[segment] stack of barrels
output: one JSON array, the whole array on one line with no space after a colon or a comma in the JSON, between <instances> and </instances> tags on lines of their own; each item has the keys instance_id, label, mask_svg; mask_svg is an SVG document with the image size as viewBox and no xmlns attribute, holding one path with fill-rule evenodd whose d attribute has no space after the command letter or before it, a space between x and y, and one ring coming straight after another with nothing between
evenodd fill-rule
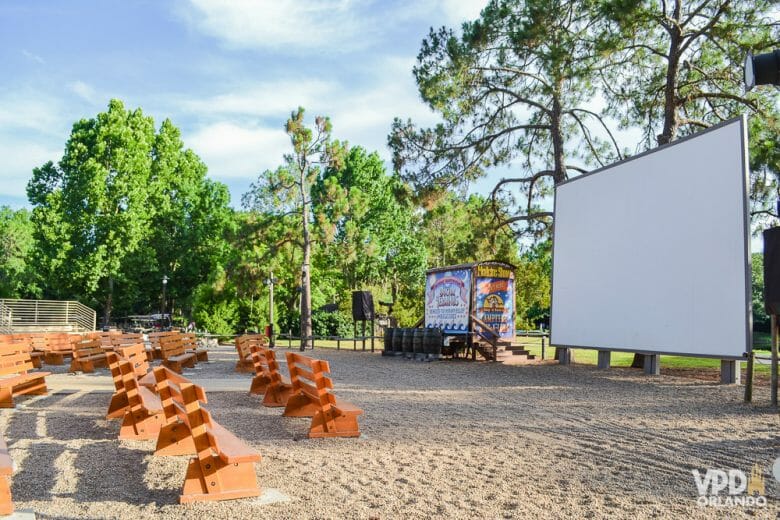
<instances>
[{"instance_id":1,"label":"stack of barrels","mask_svg":"<svg viewBox=\"0 0 780 520\"><path fill-rule=\"evenodd\" d=\"M386 328L384 338L384 349L381 355L388 356L400 356L410 359L414 359L428 361L440 359L441 357L443 339L441 330L437 328Z\"/></svg>"}]
</instances>

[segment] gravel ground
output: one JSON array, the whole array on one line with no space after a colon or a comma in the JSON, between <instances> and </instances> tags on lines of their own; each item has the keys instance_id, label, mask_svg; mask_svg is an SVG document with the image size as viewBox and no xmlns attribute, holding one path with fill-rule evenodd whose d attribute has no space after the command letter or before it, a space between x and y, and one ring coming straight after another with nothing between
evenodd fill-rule
<instances>
[{"instance_id":1,"label":"gravel ground","mask_svg":"<svg viewBox=\"0 0 780 520\"><path fill-rule=\"evenodd\" d=\"M670 376L648 377L627 369L598 370L584 366L514 366L456 361L422 363L352 351L316 350L314 356L330 360L337 395L363 408L360 439L307 440L308 419L281 417L281 410L261 407L260 398L241 391L210 392L208 408L217 421L260 451L264 459L255 468L266 498L177 505L187 457L153 457L154 442L117 441L119 422L103 420L110 393L78 388L92 381L109 382L104 369L97 375L66 376L67 388L42 397L18 397L16 409L0 411L0 426L18 469L12 477L12 494L17 510L34 510L39 518L556 518L711 518L715 516L776 518L780 504L780 484L771 476L770 465L780 454L780 417L768 407L768 389L761 389L753 406L742 404L742 388ZM696 506L697 493L691 469L739 469L748 473L755 462L764 469L768 506L764 509L711 509ZM197 381L221 381L247 390L251 376L233 372L236 356L229 347L212 351L211 362L187 374ZM290 501L272 502L270 495L288 496ZM67 366L51 369L60 374Z\"/></svg>"}]
</instances>

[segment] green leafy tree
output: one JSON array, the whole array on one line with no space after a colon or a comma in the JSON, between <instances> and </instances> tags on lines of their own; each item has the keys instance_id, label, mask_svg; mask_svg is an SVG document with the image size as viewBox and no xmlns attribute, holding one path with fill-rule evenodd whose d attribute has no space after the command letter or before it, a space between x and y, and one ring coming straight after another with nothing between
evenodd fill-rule
<instances>
[{"instance_id":1,"label":"green leafy tree","mask_svg":"<svg viewBox=\"0 0 780 520\"><path fill-rule=\"evenodd\" d=\"M62 250L50 267L64 293L91 296L103 302L105 323L110 320L116 278L121 276L123 260L138 248L148 227L150 212L147 204L154 135L153 121L139 110L127 111L119 100L111 100L108 111L92 119L79 121L74 125L63 156L57 165L49 162L33 171L33 177L28 185L28 196L33 206L33 221L36 225L36 238L45 251Z\"/></svg>"},{"instance_id":2,"label":"green leafy tree","mask_svg":"<svg viewBox=\"0 0 780 520\"><path fill-rule=\"evenodd\" d=\"M388 141L393 151L395 168L419 190L465 182L481 177L487 168L517 162L528 175L500 181L493 193L497 208L508 207L514 211L510 216L496 212L499 225L524 225L527 231L541 233L551 224L552 213L541 206L540 201L549 195L551 186L566 180L570 172L585 172L584 163L602 164L622 154L610 139L611 147L598 134L611 137L610 130L599 114L586 107L596 92L593 82L595 71L608 40L600 37L598 3L555 0L491 0L483 10L478 20L464 24L460 37L451 29L432 30L423 42L414 71L421 96L443 121L432 129L417 129L411 121L395 120ZM514 199L516 186L522 202Z\"/></svg>"},{"instance_id":3,"label":"green leafy tree","mask_svg":"<svg viewBox=\"0 0 780 520\"><path fill-rule=\"evenodd\" d=\"M16 298L35 297L40 293L34 278L34 274L30 268L30 256L34 248L33 228L29 213L26 209L15 210L3 205L0 209L0 298Z\"/></svg>"},{"instance_id":4,"label":"green leafy tree","mask_svg":"<svg viewBox=\"0 0 780 520\"><path fill-rule=\"evenodd\" d=\"M167 119L156 133L153 120L139 110L126 110L121 101L111 100L108 111L75 123L61 160L56 164L49 162L34 171L26 192L31 203L35 242L34 264L46 296L57 298L75 298L102 305L104 323L109 323L113 308L126 313L157 311L162 304L160 298L163 274L170 277L169 296L187 300L194 286L208 278L227 250L223 235L232 222L227 188L206 178L206 168L193 151L183 149L178 129Z\"/></svg>"},{"instance_id":5,"label":"green leafy tree","mask_svg":"<svg viewBox=\"0 0 780 520\"><path fill-rule=\"evenodd\" d=\"M286 124L286 132L290 138L293 152L284 156L285 164L273 171L265 171L244 199L245 206L267 213L280 216L297 215L300 233L295 241L300 245L302 253L300 276L300 296L301 350L307 349L312 333L312 290L311 286L312 266L312 231L311 190L323 168L333 163L340 155L340 143L331 141L331 124L328 117L316 116L313 128L306 127L304 120L305 110L301 107L292 113Z\"/></svg>"}]
</instances>

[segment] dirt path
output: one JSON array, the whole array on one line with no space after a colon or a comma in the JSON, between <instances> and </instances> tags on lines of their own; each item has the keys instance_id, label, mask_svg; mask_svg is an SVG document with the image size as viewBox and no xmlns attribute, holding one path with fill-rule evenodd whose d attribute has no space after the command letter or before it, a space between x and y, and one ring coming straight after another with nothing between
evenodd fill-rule
<instances>
[{"instance_id":1,"label":"dirt path","mask_svg":"<svg viewBox=\"0 0 780 520\"><path fill-rule=\"evenodd\" d=\"M280 410L260 407L259 398L246 395L251 376L233 373L235 355L226 348L212 353L213 362L188 374L209 390L209 409L217 421L257 448L264 460L255 467L261 486L291 500L268 504L255 499L180 506L176 501L186 465L186 457L152 457L153 443L116 441L119 424L103 420L111 385L108 376L52 376L53 395L42 398L20 398L18 409L1 411L0 425L18 468L11 487L17 509L33 509L40 518L293 518L710 518L717 516L775 518L780 504L780 486L768 469L780 453L780 420L768 405L768 389L759 390L754 406L742 404L742 389L671 376L647 377L625 369L602 371L583 366L514 366L461 362L419 363L360 352L317 350L314 355L330 360L337 395L364 408L361 439L306 440L308 420L283 418ZM761 510L699 508L692 469L740 469L748 474L756 462L764 470L768 507Z\"/></svg>"}]
</instances>

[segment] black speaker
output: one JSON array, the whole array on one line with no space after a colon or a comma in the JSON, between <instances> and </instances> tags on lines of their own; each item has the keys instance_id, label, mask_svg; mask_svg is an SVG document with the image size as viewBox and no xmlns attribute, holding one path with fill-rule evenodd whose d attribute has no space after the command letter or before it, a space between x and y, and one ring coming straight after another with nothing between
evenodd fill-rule
<instances>
[{"instance_id":1,"label":"black speaker","mask_svg":"<svg viewBox=\"0 0 780 520\"><path fill-rule=\"evenodd\" d=\"M362 320L374 320L374 305L372 293L368 291L353 291L352 296L352 309L353 319L357 321Z\"/></svg>"},{"instance_id":2,"label":"black speaker","mask_svg":"<svg viewBox=\"0 0 780 520\"><path fill-rule=\"evenodd\" d=\"M763 231L764 247L763 267L764 281L764 295L765 309L768 314L780 315L780 227L774 227Z\"/></svg>"}]
</instances>

